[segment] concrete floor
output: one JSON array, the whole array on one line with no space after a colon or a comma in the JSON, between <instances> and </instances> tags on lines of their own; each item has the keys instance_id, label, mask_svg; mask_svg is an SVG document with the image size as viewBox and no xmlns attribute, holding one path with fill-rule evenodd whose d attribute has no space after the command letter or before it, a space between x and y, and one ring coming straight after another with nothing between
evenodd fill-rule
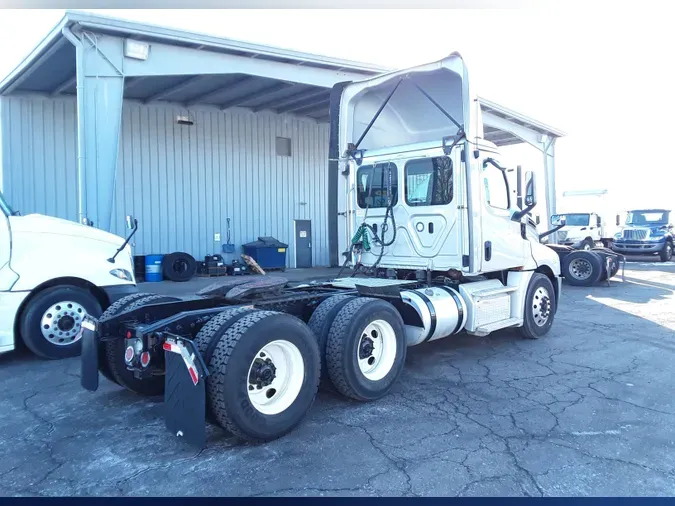
<instances>
[{"instance_id":1,"label":"concrete floor","mask_svg":"<svg viewBox=\"0 0 675 506\"><path fill-rule=\"evenodd\" d=\"M285 438L260 446L241 445L217 427L210 427L207 449L193 451L164 430L161 402L137 397L102 379L100 390L93 394L79 388L79 361L45 362L22 353L0 357L0 411L4 423L0 438L0 494L5 495L155 495L296 496L300 495L411 496L501 495L528 496L618 496L675 496L675 387L672 370L675 359L675 263L644 262L627 264L626 281L590 288L565 287L554 326L545 338L534 341L521 339L515 331L502 331L483 339L464 335L409 349L405 372L391 394L378 402L362 404L321 392L306 421Z\"/></svg>"}]
</instances>

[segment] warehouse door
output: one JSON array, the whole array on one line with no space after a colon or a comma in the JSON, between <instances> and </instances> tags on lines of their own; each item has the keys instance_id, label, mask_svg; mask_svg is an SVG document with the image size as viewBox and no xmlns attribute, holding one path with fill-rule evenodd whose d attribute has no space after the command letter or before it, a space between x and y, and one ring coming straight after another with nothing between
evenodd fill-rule
<instances>
[{"instance_id":1,"label":"warehouse door","mask_svg":"<svg viewBox=\"0 0 675 506\"><path fill-rule=\"evenodd\" d=\"M311 234L311 220L295 220L295 248L296 268L312 268Z\"/></svg>"}]
</instances>

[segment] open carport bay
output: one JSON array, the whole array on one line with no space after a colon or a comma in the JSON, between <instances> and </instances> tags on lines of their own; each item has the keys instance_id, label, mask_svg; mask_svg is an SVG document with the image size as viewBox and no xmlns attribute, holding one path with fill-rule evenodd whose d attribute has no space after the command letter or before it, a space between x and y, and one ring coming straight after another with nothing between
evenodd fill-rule
<instances>
[{"instance_id":1,"label":"open carport bay","mask_svg":"<svg viewBox=\"0 0 675 506\"><path fill-rule=\"evenodd\" d=\"M0 357L0 409L4 420L0 441L0 470L2 495L534 495L675 495L675 405L672 370L675 353L675 263L664 264L648 261L627 263L626 280L588 289L565 286L555 325L546 339L523 341L516 332L499 332L487 338L463 336L409 349L406 370L391 395L377 402L364 405L321 392L306 421L285 438L260 446L240 445L219 429L210 429L207 449L198 452L190 449L163 429L162 403L140 398L102 380L102 389L93 394L79 388L79 361L44 362L23 354Z\"/></svg>"}]
</instances>

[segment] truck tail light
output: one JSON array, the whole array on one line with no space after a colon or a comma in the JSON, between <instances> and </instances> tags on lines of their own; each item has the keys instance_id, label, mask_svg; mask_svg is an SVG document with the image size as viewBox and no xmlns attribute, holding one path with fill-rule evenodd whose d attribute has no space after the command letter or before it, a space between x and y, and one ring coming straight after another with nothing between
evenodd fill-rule
<instances>
[{"instance_id":1,"label":"truck tail light","mask_svg":"<svg viewBox=\"0 0 675 506\"><path fill-rule=\"evenodd\" d=\"M151 358L150 354L147 350L141 354L140 358L140 362L143 368L147 367L150 364Z\"/></svg>"},{"instance_id":2,"label":"truck tail light","mask_svg":"<svg viewBox=\"0 0 675 506\"><path fill-rule=\"evenodd\" d=\"M125 361L128 365L132 363L135 353L133 346L128 346L125 351Z\"/></svg>"}]
</instances>

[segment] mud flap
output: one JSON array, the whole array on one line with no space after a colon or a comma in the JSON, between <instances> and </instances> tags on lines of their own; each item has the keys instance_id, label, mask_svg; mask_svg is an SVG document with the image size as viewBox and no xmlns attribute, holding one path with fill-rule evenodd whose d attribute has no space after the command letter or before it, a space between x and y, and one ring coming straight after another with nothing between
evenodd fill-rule
<instances>
[{"instance_id":1,"label":"mud flap","mask_svg":"<svg viewBox=\"0 0 675 506\"><path fill-rule=\"evenodd\" d=\"M165 353L165 424L168 430L178 437L184 438L187 443L200 449L204 447L206 442L206 409L205 402L206 392L205 381L208 371L199 353L191 340L174 336L167 337L163 346Z\"/></svg>"},{"instance_id":2,"label":"mud flap","mask_svg":"<svg viewBox=\"0 0 675 506\"><path fill-rule=\"evenodd\" d=\"M81 355L80 359L81 363L81 386L85 389L91 391L96 391L99 384L98 368L99 362L98 353L99 349L97 335L97 320L87 315L83 319L81 326Z\"/></svg>"}]
</instances>

